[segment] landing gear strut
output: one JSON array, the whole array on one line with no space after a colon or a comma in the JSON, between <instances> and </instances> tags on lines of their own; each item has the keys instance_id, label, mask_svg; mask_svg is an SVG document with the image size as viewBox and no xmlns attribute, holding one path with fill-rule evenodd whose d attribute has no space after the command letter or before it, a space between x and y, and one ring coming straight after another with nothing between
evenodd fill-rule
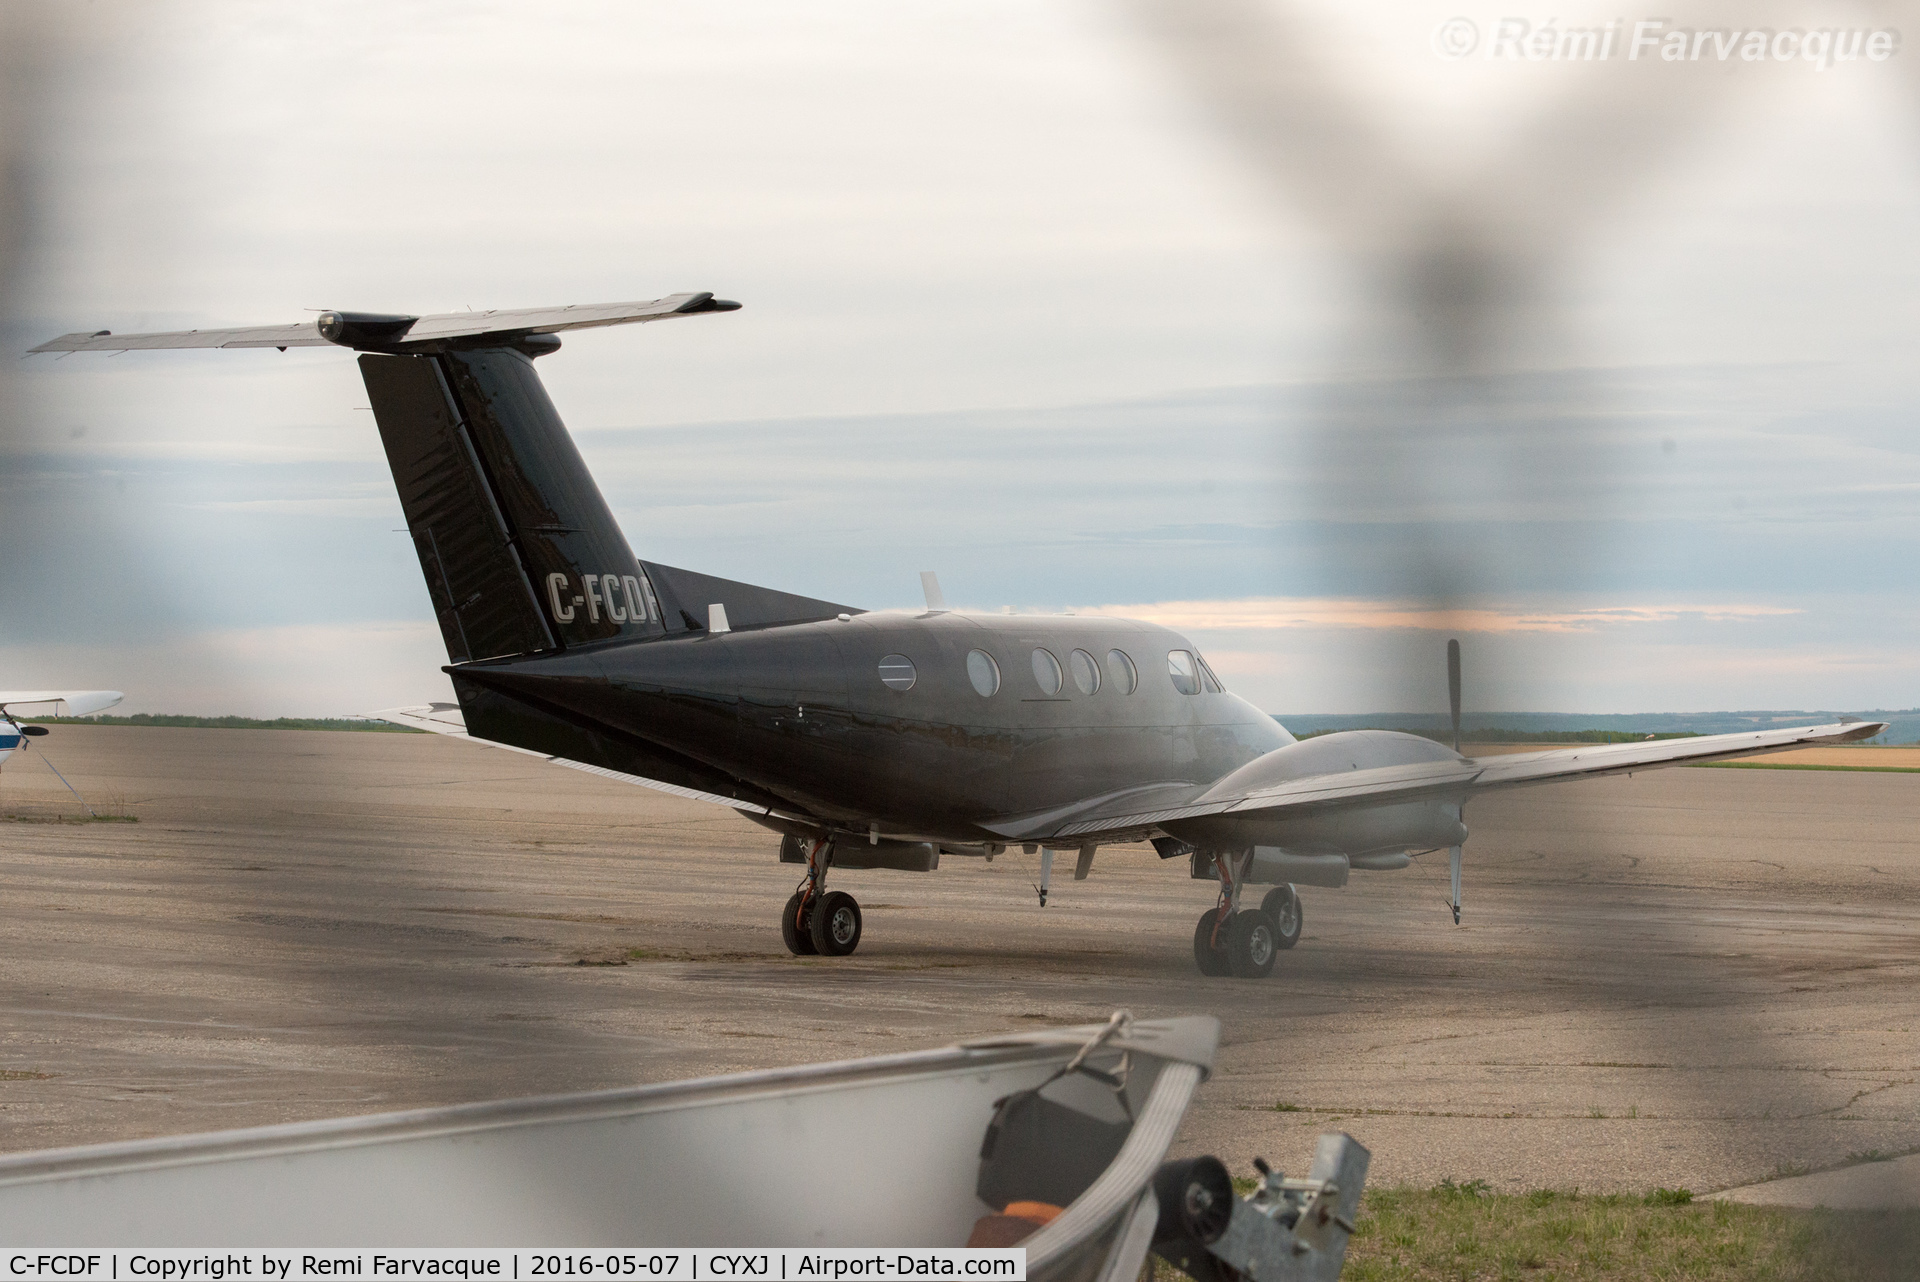
<instances>
[{"instance_id":1,"label":"landing gear strut","mask_svg":"<svg viewBox=\"0 0 1920 1282\"><path fill-rule=\"evenodd\" d=\"M1290 886L1269 894L1261 909L1241 909L1238 904L1251 866L1252 852L1236 856L1217 854L1214 861L1221 885L1219 900L1215 907L1202 914L1194 932L1194 953L1197 966L1204 975L1258 978L1271 974L1278 950L1297 941L1300 921L1297 898L1293 898L1292 935L1283 937L1282 928L1266 909L1276 905L1275 895L1292 893Z\"/></svg>"},{"instance_id":2,"label":"landing gear strut","mask_svg":"<svg viewBox=\"0 0 1920 1282\"><path fill-rule=\"evenodd\" d=\"M844 892L826 892L824 885L832 860L832 840L827 838L805 843L807 872L783 910L781 925L783 941L793 955L846 956L856 951L862 932L862 914L855 898Z\"/></svg>"}]
</instances>

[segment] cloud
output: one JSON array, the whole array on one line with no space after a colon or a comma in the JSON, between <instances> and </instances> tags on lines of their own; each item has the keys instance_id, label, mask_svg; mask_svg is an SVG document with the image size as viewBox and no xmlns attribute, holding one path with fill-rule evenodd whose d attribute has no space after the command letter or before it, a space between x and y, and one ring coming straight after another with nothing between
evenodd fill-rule
<instances>
[{"instance_id":1,"label":"cloud","mask_svg":"<svg viewBox=\"0 0 1920 1282\"><path fill-rule=\"evenodd\" d=\"M1718 622L1788 616L1803 612L1792 606L1736 603L1701 604L1619 605L1560 610L1514 607L1436 609L1409 602L1347 598L1254 598L1238 600L1187 600L1135 605L1107 605L1088 612L1133 618L1175 628L1212 630L1383 629L1470 633L1571 633L1692 618Z\"/></svg>"},{"instance_id":2,"label":"cloud","mask_svg":"<svg viewBox=\"0 0 1920 1282\"><path fill-rule=\"evenodd\" d=\"M128 696L113 716L140 712L255 716L338 716L451 697L451 682L439 669L448 660L438 628L430 619L352 624L309 624L256 628L218 629L144 636L137 645L108 640L77 644L13 644L0 646L0 672L6 684L118 688Z\"/></svg>"},{"instance_id":3,"label":"cloud","mask_svg":"<svg viewBox=\"0 0 1920 1282\"><path fill-rule=\"evenodd\" d=\"M1607 713L1754 708L1886 708L1920 704L1920 655L1907 640L1920 623L1920 610L1867 603L1840 593L1772 601L1664 601L1604 604L1591 608L1521 602L1456 614L1369 600L1174 602L1111 607L1113 613L1152 618L1192 639L1234 691L1268 710L1283 713L1437 712L1446 709L1445 642L1460 638L1469 710Z\"/></svg>"},{"instance_id":4,"label":"cloud","mask_svg":"<svg viewBox=\"0 0 1920 1282\"><path fill-rule=\"evenodd\" d=\"M394 501L388 494L356 498L343 495L318 498L286 498L210 501L182 504L187 509L212 513L363 518L383 518L392 515Z\"/></svg>"},{"instance_id":5,"label":"cloud","mask_svg":"<svg viewBox=\"0 0 1920 1282\"><path fill-rule=\"evenodd\" d=\"M1434 636L1462 631L1529 703L1749 697L1797 680L1809 703L1900 680L1913 628L1886 604L1912 599L1920 528L1919 380L1907 355L1920 257L1885 252L1920 235L1906 124L1885 76L1775 78L1692 152L1556 255L1544 349L1472 385L1415 379L1369 336L1391 329L1405 301L1255 189L1115 10L997 0L853 1L824 14L762 0L717 10L645 0L543 11L479 4L450 26L431 8L357 1L281 10L195 0L181 7L66 7L75 31L48 79L36 244L0 332L18 337L298 319L309 306L434 310L719 290L747 309L680 324L575 335L540 371L639 555L863 606L912 605L920 569L938 568L952 598L989 603L1145 602L1274 677L1269 706L1358 706L1428 690ZM340 351L157 353L11 363L18 428L0 437L0 608L13 661L136 672L165 709L216 712L234 691L206 657L230 653L252 699L284 681L287 712L342 705L366 655L389 654L395 686L438 665L437 643L398 648L376 630L429 611L352 358ZM1571 81L1433 60L1422 20L1392 8L1317 36L1341 93L1449 174L1539 125ZM491 124L467 137L392 123L479 113ZM278 636L303 659L275 673L245 638Z\"/></svg>"}]
</instances>

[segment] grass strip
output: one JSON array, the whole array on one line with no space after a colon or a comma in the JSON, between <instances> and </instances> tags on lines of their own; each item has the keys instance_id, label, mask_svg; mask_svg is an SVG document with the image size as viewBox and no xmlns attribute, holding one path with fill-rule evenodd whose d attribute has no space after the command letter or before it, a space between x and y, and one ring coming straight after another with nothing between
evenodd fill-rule
<instances>
[{"instance_id":1,"label":"grass strip","mask_svg":"<svg viewBox=\"0 0 1920 1282\"><path fill-rule=\"evenodd\" d=\"M129 716L98 716L79 718L21 718L36 724L140 726L175 728L201 728L340 731L415 734L429 732L386 722L348 718L290 718L258 719L235 716L206 717L175 714L136 714Z\"/></svg>"},{"instance_id":2,"label":"grass strip","mask_svg":"<svg viewBox=\"0 0 1920 1282\"><path fill-rule=\"evenodd\" d=\"M1778 763L1729 761L1700 763L1687 768L1700 768L1819 771L1895 773L1920 773L1920 767L1884 766L1861 766L1799 763Z\"/></svg>"},{"instance_id":3,"label":"grass strip","mask_svg":"<svg viewBox=\"0 0 1920 1282\"><path fill-rule=\"evenodd\" d=\"M1492 1194L1484 1181L1448 1182L1430 1188L1392 1187L1368 1190L1346 1257L1343 1282L1653 1282L1912 1282L1920 1255L1920 1211L1845 1212L1796 1210L1697 1200L1685 1189L1657 1189L1645 1195L1583 1195L1576 1191L1544 1190L1512 1195ZM1184 1276L1157 1258L1142 1279L1177 1282Z\"/></svg>"},{"instance_id":4,"label":"grass strip","mask_svg":"<svg viewBox=\"0 0 1920 1282\"><path fill-rule=\"evenodd\" d=\"M1723 1202L1695 1202L1687 1190L1657 1189L1647 1195L1587 1195L1554 1189L1510 1196L1487 1193L1483 1182L1444 1183L1431 1189L1391 1188L1367 1193L1347 1259L1345 1282L1458 1282L1517 1279L1563 1282L1663 1279L1712 1282L1893 1282L1920 1257L1920 1212L1808 1212Z\"/></svg>"}]
</instances>

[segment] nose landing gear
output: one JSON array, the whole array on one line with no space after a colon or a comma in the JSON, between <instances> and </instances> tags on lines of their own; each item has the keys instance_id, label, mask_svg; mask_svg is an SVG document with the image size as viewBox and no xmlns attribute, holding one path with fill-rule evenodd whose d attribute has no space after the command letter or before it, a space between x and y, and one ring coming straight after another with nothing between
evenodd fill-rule
<instances>
[{"instance_id":1,"label":"nose landing gear","mask_svg":"<svg viewBox=\"0 0 1920 1282\"><path fill-rule=\"evenodd\" d=\"M1298 895L1290 885L1278 887L1268 893L1258 909L1240 909L1239 902L1251 864L1251 851L1240 856L1216 855L1214 863L1221 885L1218 904L1201 915L1194 934L1194 954L1197 967L1203 975L1260 978L1271 974L1279 951L1297 944L1303 921Z\"/></svg>"},{"instance_id":2,"label":"nose landing gear","mask_svg":"<svg viewBox=\"0 0 1920 1282\"><path fill-rule=\"evenodd\" d=\"M1270 918L1261 910L1239 911L1228 923L1227 957L1233 975L1240 978L1263 978L1271 974L1278 951L1275 942L1275 928Z\"/></svg>"},{"instance_id":3,"label":"nose landing gear","mask_svg":"<svg viewBox=\"0 0 1920 1282\"><path fill-rule=\"evenodd\" d=\"M816 954L827 956L843 956L851 954L858 946L862 930L862 917L857 901L848 893L835 891L825 895L815 907L811 925L812 940Z\"/></svg>"},{"instance_id":4,"label":"nose landing gear","mask_svg":"<svg viewBox=\"0 0 1920 1282\"><path fill-rule=\"evenodd\" d=\"M798 956L815 955L817 951L813 941L811 928L812 906L804 890L797 890L787 902L783 911L781 927L783 941L790 953Z\"/></svg>"},{"instance_id":5,"label":"nose landing gear","mask_svg":"<svg viewBox=\"0 0 1920 1282\"><path fill-rule=\"evenodd\" d=\"M862 934L862 914L855 898L844 892L825 892L824 883L833 858L831 838L802 844L806 853L807 873L783 909L781 924L783 942L793 955L845 956L855 952Z\"/></svg>"},{"instance_id":6,"label":"nose landing gear","mask_svg":"<svg viewBox=\"0 0 1920 1282\"><path fill-rule=\"evenodd\" d=\"M1226 950L1224 933L1220 928L1220 910L1217 906L1201 914L1195 930L1193 947L1196 964L1202 974L1212 977L1223 977L1232 973Z\"/></svg>"}]
</instances>

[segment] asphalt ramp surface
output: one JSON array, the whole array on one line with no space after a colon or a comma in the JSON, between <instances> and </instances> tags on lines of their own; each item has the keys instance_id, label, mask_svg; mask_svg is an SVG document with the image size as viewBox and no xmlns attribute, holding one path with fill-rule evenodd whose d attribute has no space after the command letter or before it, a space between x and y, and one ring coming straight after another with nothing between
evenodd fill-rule
<instances>
[{"instance_id":1,"label":"asphalt ramp surface","mask_svg":"<svg viewBox=\"0 0 1920 1282\"><path fill-rule=\"evenodd\" d=\"M1145 846L1102 848L1086 882L1061 877L1045 910L1033 894L1037 858L947 859L937 873L835 872L865 907L865 941L851 959L790 958L775 919L797 876L775 860L776 836L729 811L435 736L63 726L38 743L109 821L87 822L49 770L22 754L1 773L0 1148L18 1150L639 1083L932 1046L996 1031L1099 1020L1119 1006L1145 1016L1211 1012L1226 1029L1218 1067L1190 1111L1179 1149L1303 1171L1317 1131L1348 1130L1375 1152L1375 1182L1487 1179L1495 1189L1724 1189L1920 1149L1920 775L1686 768L1522 790L1470 804L1464 925L1451 925L1443 853L1398 873L1358 874L1345 890L1304 889L1305 937L1266 981L1202 978L1191 963L1192 926L1214 891Z\"/></svg>"}]
</instances>

